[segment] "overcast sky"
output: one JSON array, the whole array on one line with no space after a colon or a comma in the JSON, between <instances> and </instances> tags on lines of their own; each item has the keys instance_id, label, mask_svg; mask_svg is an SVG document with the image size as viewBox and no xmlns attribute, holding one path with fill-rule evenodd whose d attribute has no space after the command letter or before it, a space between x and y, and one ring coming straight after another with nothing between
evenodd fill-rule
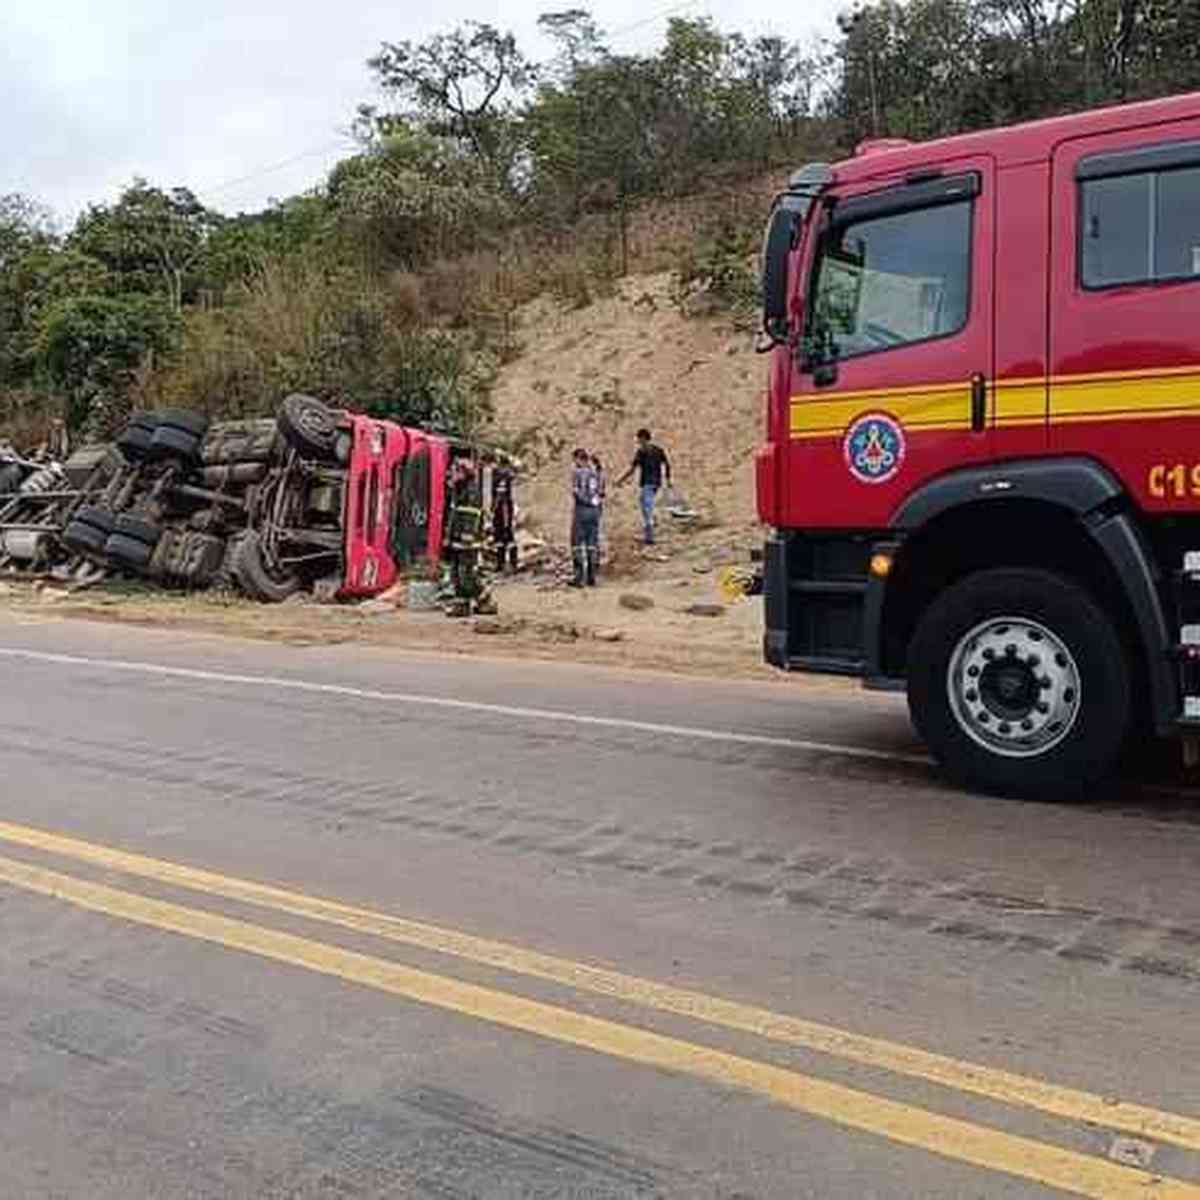
<instances>
[{"instance_id":1,"label":"overcast sky","mask_svg":"<svg viewBox=\"0 0 1200 1200\"><path fill-rule=\"evenodd\" d=\"M136 174L162 186L186 185L213 207L229 212L251 210L315 184L349 147L345 132L359 101L375 99L365 61L383 41L418 40L470 18L514 30L526 52L537 59L546 51L535 34L538 13L586 4L586 0L395 0L91 0L0 0L0 195L16 190L46 203L67 223L90 201L111 200ZM759 0L595 0L590 8L618 51L643 50L659 42L669 16L711 16L723 29L773 34L802 41L829 29L846 0L817 0L786 6Z\"/></svg>"}]
</instances>

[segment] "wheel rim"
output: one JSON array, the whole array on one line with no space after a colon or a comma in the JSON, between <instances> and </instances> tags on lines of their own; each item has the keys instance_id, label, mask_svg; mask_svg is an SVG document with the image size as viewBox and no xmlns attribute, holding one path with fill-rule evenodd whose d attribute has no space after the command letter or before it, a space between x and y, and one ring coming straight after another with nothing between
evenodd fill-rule
<instances>
[{"instance_id":1,"label":"wheel rim","mask_svg":"<svg viewBox=\"0 0 1200 1200\"><path fill-rule=\"evenodd\" d=\"M301 430L310 436L320 439L329 438L336 430L336 426L330 414L312 406L303 406L297 414L296 421Z\"/></svg>"},{"instance_id":2,"label":"wheel rim","mask_svg":"<svg viewBox=\"0 0 1200 1200\"><path fill-rule=\"evenodd\" d=\"M960 639L952 653L946 679L951 710L963 731L982 748L1005 757L1024 758L1045 754L1069 735L1078 718L1081 696L1080 674L1075 659L1065 641L1046 626L1024 617L998 617L979 623Z\"/></svg>"}]
</instances>

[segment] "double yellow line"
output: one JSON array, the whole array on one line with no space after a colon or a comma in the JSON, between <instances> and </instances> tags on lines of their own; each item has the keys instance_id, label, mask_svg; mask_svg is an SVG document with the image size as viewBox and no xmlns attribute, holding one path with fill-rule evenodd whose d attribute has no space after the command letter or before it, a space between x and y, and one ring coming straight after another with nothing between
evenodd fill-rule
<instances>
[{"instance_id":1,"label":"double yellow line","mask_svg":"<svg viewBox=\"0 0 1200 1200\"><path fill-rule=\"evenodd\" d=\"M752 1092L807 1114L932 1153L1083 1196L1120 1200L1126 1197L1200 1200L1200 1186L975 1124L716 1049L448 977L269 928L121 890L9 858L0 858L0 882L59 899L92 911L303 968L403 998L616 1058ZM443 928L284 889L139 855L20 825L0 822L0 841L144 879L337 926L674 1015L816 1051L993 1100L1195 1151L1200 1150L1200 1120L1125 1102L910 1047Z\"/></svg>"}]
</instances>

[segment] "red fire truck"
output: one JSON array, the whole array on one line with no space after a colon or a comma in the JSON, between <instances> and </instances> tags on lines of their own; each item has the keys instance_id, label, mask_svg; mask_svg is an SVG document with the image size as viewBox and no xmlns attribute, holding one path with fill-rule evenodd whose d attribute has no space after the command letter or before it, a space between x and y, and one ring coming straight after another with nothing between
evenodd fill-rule
<instances>
[{"instance_id":1,"label":"red fire truck","mask_svg":"<svg viewBox=\"0 0 1200 1200\"><path fill-rule=\"evenodd\" d=\"M1200 715L1200 93L918 144L889 140L864 143L848 161L803 167L775 202L763 246L764 327L773 349L765 445L756 459L759 514L771 530L764 552L765 658L782 669L859 674L871 688L906 689L913 723L947 771L968 785L1014 794L1065 795L1108 773L1133 735L1182 735L1193 754Z\"/></svg>"}]
</instances>

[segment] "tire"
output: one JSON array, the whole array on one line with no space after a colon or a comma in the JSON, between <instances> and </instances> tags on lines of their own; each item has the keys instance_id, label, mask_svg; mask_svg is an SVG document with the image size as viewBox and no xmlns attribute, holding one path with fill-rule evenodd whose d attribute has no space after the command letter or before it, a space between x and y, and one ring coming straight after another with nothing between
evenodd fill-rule
<instances>
[{"instance_id":1,"label":"tire","mask_svg":"<svg viewBox=\"0 0 1200 1200\"><path fill-rule=\"evenodd\" d=\"M234 578L243 591L253 598L268 602L282 602L300 590L302 581L295 574L268 564L258 531L248 531L239 538L232 552L230 567Z\"/></svg>"},{"instance_id":2,"label":"tire","mask_svg":"<svg viewBox=\"0 0 1200 1200\"><path fill-rule=\"evenodd\" d=\"M1125 650L1110 617L1082 586L1060 575L1040 569L996 569L973 574L944 592L921 618L908 650L908 704L913 723L947 773L966 786L999 794L1041 799L1074 799L1111 772L1123 749L1131 724L1131 674Z\"/></svg>"},{"instance_id":3,"label":"tire","mask_svg":"<svg viewBox=\"0 0 1200 1200\"><path fill-rule=\"evenodd\" d=\"M163 423L154 432L151 438L147 457L155 462L175 457L187 463L198 461L202 442L200 437L193 433Z\"/></svg>"},{"instance_id":4,"label":"tire","mask_svg":"<svg viewBox=\"0 0 1200 1200\"><path fill-rule=\"evenodd\" d=\"M116 445L122 456L128 463L135 464L144 461L149 454L154 433L159 423L158 413L142 412L133 416L116 440Z\"/></svg>"},{"instance_id":5,"label":"tire","mask_svg":"<svg viewBox=\"0 0 1200 1200\"><path fill-rule=\"evenodd\" d=\"M0 465L0 495L9 495L18 491L25 475L24 470L18 465L14 463Z\"/></svg>"},{"instance_id":6,"label":"tire","mask_svg":"<svg viewBox=\"0 0 1200 1200\"><path fill-rule=\"evenodd\" d=\"M155 523L136 516L132 514L121 514L116 518L114 532L145 544L152 549L158 544L163 532L162 527Z\"/></svg>"},{"instance_id":7,"label":"tire","mask_svg":"<svg viewBox=\"0 0 1200 1200\"><path fill-rule=\"evenodd\" d=\"M210 422L207 416L190 410L173 409L160 411L157 415L159 427L168 427L191 435L202 441L208 430Z\"/></svg>"},{"instance_id":8,"label":"tire","mask_svg":"<svg viewBox=\"0 0 1200 1200\"><path fill-rule=\"evenodd\" d=\"M121 568L141 573L148 567L153 554L153 549L145 543L121 533L114 533L108 538L104 548L105 554L110 561Z\"/></svg>"},{"instance_id":9,"label":"tire","mask_svg":"<svg viewBox=\"0 0 1200 1200\"><path fill-rule=\"evenodd\" d=\"M336 461L336 446L339 430L337 414L318 399L299 393L284 398L277 417L280 431L287 442L302 456L327 461Z\"/></svg>"},{"instance_id":10,"label":"tire","mask_svg":"<svg viewBox=\"0 0 1200 1200\"><path fill-rule=\"evenodd\" d=\"M67 525L60 538L64 546L73 553L96 559L104 559L108 534L90 525L74 521Z\"/></svg>"},{"instance_id":11,"label":"tire","mask_svg":"<svg viewBox=\"0 0 1200 1200\"><path fill-rule=\"evenodd\" d=\"M116 523L116 517L111 511L96 505L87 504L82 506L74 516L71 523L85 525L103 533L106 538L115 531Z\"/></svg>"},{"instance_id":12,"label":"tire","mask_svg":"<svg viewBox=\"0 0 1200 1200\"><path fill-rule=\"evenodd\" d=\"M148 574L164 583L196 589L206 587L213 581L223 562L225 547L222 539L193 531L166 530L149 563Z\"/></svg>"}]
</instances>

